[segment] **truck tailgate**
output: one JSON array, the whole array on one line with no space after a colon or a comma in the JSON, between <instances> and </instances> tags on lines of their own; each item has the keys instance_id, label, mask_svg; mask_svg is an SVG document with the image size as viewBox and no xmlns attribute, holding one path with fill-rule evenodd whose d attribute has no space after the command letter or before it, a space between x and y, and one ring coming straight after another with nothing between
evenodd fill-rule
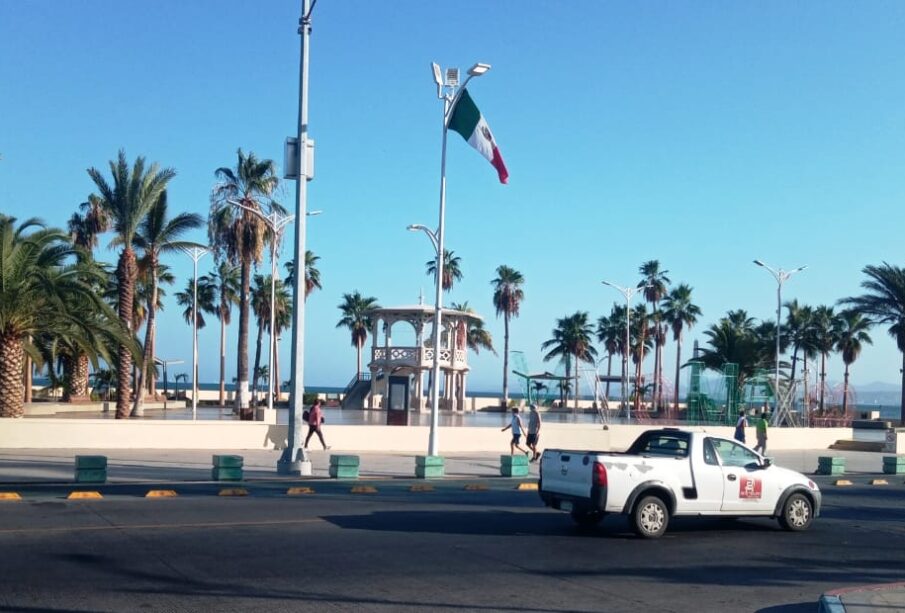
<instances>
[{"instance_id":1,"label":"truck tailgate","mask_svg":"<svg viewBox=\"0 0 905 613\"><path fill-rule=\"evenodd\" d=\"M591 495L593 452L575 451L549 449L544 451L541 461L541 490L547 492L581 498L587 498Z\"/></svg>"}]
</instances>

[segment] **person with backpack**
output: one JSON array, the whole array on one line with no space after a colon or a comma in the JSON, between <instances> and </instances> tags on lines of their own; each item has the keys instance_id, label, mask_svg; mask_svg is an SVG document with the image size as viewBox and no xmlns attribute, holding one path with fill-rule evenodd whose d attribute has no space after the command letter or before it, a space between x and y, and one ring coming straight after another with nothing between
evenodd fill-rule
<instances>
[{"instance_id":1,"label":"person with backpack","mask_svg":"<svg viewBox=\"0 0 905 613\"><path fill-rule=\"evenodd\" d=\"M307 421L309 428L307 436L303 447L307 449L312 435L316 433L324 449L327 450L331 447L326 445L321 428L324 421L320 399L317 399L311 408L307 413Z\"/></svg>"}]
</instances>

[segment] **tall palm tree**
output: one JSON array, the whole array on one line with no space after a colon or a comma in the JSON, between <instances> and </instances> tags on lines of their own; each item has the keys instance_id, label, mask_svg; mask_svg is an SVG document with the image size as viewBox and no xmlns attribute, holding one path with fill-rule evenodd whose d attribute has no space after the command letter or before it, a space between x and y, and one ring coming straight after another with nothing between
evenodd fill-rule
<instances>
[{"instance_id":1,"label":"tall palm tree","mask_svg":"<svg viewBox=\"0 0 905 613\"><path fill-rule=\"evenodd\" d=\"M610 314L599 317L597 324L597 341L602 343L608 356L607 379L604 395L609 399L610 389L610 380L612 368L612 360L614 355L623 353L625 326L625 308L614 304Z\"/></svg>"},{"instance_id":2,"label":"tall palm tree","mask_svg":"<svg viewBox=\"0 0 905 613\"><path fill-rule=\"evenodd\" d=\"M250 210L264 211L265 206L275 208L271 197L279 182L273 160L259 160L254 153L245 154L239 148L236 169L221 167L214 172L219 181L212 191L208 233L218 259L227 258L232 264L240 266L240 277L241 281L237 362L237 383L236 406L243 417L249 417L249 378L248 347L250 318L249 299L252 266L261 262L265 245L270 233L264 221Z\"/></svg>"},{"instance_id":3,"label":"tall palm tree","mask_svg":"<svg viewBox=\"0 0 905 613\"><path fill-rule=\"evenodd\" d=\"M643 263L639 268L639 272L642 276L642 280L637 287L643 288L643 295L652 308L651 318L653 326L653 334L655 341L655 355L653 393L653 403L655 408L661 404L661 396L660 383L662 379L662 347L666 337L666 333L661 324L659 304L666 294L670 280L666 275L668 271L660 269L660 264L658 260L650 260ZM640 360L643 362L643 352Z\"/></svg>"},{"instance_id":4,"label":"tall palm tree","mask_svg":"<svg viewBox=\"0 0 905 613\"><path fill-rule=\"evenodd\" d=\"M230 324L232 307L237 304L240 288L240 272L238 267L231 265L227 260L220 260L215 270L199 278L199 293L208 291L212 292L216 306L215 313L220 322L220 353L219 406L225 406L226 396L226 375L225 371L226 363L226 328Z\"/></svg>"},{"instance_id":5,"label":"tall palm tree","mask_svg":"<svg viewBox=\"0 0 905 613\"><path fill-rule=\"evenodd\" d=\"M566 378L571 379L571 364L574 357L575 371L575 389L574 407L578 409L578 389L579 365L580 361L594 363L597 353L592 343L593 329L587 312L579 311L571 315L557 320L557 324L552 333L553 337L542 344L542 349L549 350L543 359L547 361L557 357L564 359L566 367Z\"/></svg>"},{"instance_id":6,"label":"tall palm tree","mask_svg":"<svg viewBox=\"0 0 905 613\"><path fill-rule=\"evenodd\" d=\"M147 262L147 274L150 281L149 295L147 301L147 322L144 346L144 360L145 368L139 371L132 416L141 416L143 412L142 402L145 391L153 395L156 388L156 381L154 365L154 354L156 342L156 319L160 265L160 256L191 247L200 247L197 243L180 240L181 236L190 230L201 227L203 223L201 216L193 213L181 213L170 219L168 213L168 199L166 190L164 190L141 223L133 239L134 246L142 251ZM147 377L147 391L142 385Z\"/></svg>"},{"instance_id":7,"label":"tall palm tree","mask_svg":"<svg viewBox=\"0 0 905 613\"><path fill-rule=\"evenodd\" d=\"M83 350L97 345L102 349L101 339L114 338L113 343L125 345L134 354L138 348L112 311L86 280L91 271L71 263L79 252L70 242L66 234L58 230L44 228L40 221L31 218L16 226L16 219L0 214L0 417L22 417L24 394L22 373L25 352L39 357L39 350L32 341L40 335L62 337L67 343L77 336L76 344Z\"/></svg>"},{"instance_id":8,"label":"tall palm tree","mask_svg":"<svg viewBox=\"0 0 905 613\"><path fill-rule=\"evenodd\" d=\"M338 306L342 313L342 317L337 324L336 328L347 327L351 333L351 344L356 347L357 355L357 377L361 378L361 357L362 349L372 325L371 312L375 309L380 308L375 297L363 297L358 290L343 295L343 301Z\"/></svg>"},{"instance_id":9,"label":"tall palm tree","mask_svg":"<svg viewBox=\"0 0 905 613\"><path fill-rule=\"evenodd\" d=\"M502 265L497 268L497 277L490 282L494 289L493 296L493 302L498 318L501 314L504 319L504 344L503 367L503 400L504 406L508 406L509 399L508 394L510 319L519 316L520 306L524 296L523 286L524 278L520 272L506 265Z\"/></svg>"},{"instance_id":10,"label":"tall palm tree","mask_svg":"<svg viewBox=\"0 0 905 613\"><path fill-rule=\"evenodd\" d=\"M217 314L216 296L215 289L212 285L202 283L203 277L199 277L198 281L197 294L198 309L197 316L197 327L199 331L207 325L203 314ZM189 326L193 325L195 303L194 302L195 293L194 279L187 279L185 288L175 294L178 305L184 307L182 314L184 320Z\"/></svg>"},{"instance_id":11,"label":"tall palm tree","mask_svg":"<svg viewBox=\"0 0 905 613\"><path fill-rule=\"evenodd\" d=\"M880 266L869 265L861 270L867 277L860 285L867 291L863 295L842 299L840 303L849 306L877 324L889 324L888 332L896 341L897 346L903 357L902 367L900 421L905 424L905 268L883 262Z\"/></svg>"},{"instance_id":12,"label":"tall palm tree","mask_svg":"<svg viewBox=\"0 0 905 613\"><path fill-rule=\"evenodd\" d=\"M826 360L829 353L834 350L838 339L838 321L832 307L820 306L814 310L813 331L815 346L821 357L819 397L819 410L822 415L824 411L824 405L826 381Z\"/></svg>"},{"instance_id":13,"label":"tall palm tree","mask_svg":"<svg viewBox=\"0 0 905 613\"><path fill-rule=\"evenodd\" d=\"M112 180L112 186L94 166L87 171L98 191L100 205L104 210L116 235L115 243L122 247L117 265L118 313L123 324L131 334L135 334L132 324L134 291L137 272L133 242L142 222L165 190L169 181L176 175L173 169L160 169L156 163L145 169L145 157L138 157L130 169L124 151L120 149L117 161L109 163ZM118 350L117 371L118 377L116 419L128 418L131 387L130 375L133 363L132 354L124 343Z\"/></svg>"},{"instance_id":14,"label":"tall palm tree","mask_svg":"<svg viewBox=\"0 0 905 613\"><path fill-rule=\"evenodd\" d=\"M456 281L461 281L463 277L460 265L462 260L459 257L454 255L454 251L444 250L442 289L445 291L450 291ZM428 276L433 276L436 284L437 268L437 262L435 258L426 262L426 272Z\"/></svg>"},{"instance_id":15,"label":"tall palm tree","mask_svg":"<svg viewBox=\"0 0 905 613\"><path fill-rule=\"evenodd\" d=\"M673 288L663 300L663 319L673 330L673 338L676 343L676 365L674 387L674 402L673 406L675 414L678 415L679 399L679 388L681 361L682 336L685 329L689 329L695 325L702 310L692 302L692 288L688 285L683 283Z\"/></svg>"},{"instance_id":16,"label":"tall palm tree","mask_svg":"<svg viewBox=\"0 0 905 613\"><path fill-rule=\"evenodd\" d=\"M856 310L845 310L838 314L838 335L835 349L841 353L845 366L842 413L846 415L848 408L849 373L850 365L855 362L860 355L862 348L864 344L872 344L872 340L867 331L873 323Z\"/></svg>"},{"instance_id":17,"label":"tall palm tree","mask_svg":"<svg viewBox=\"0 0 905 613\"><path fill-rule=\"evenodd\" d=\"M261 366L261 354L263 342L263 335L266 330L269 334L270 328L271 296L271 276L255 275L254 279L255 283L252 290L251 306L257 320L258 329L253 373ZM274 319L275 327L278 334L282 329L281 323L285 324L291 319L291 296L288 288L278 278L275 283L275 302ZM258 377L254 377L251 388L256 389ZM272 368L269 372L274 372Z\"/></svg>"},{"instance_id":18,"label":"tall palm tree","mask_svg":"<svg viewBox=\"0 0 905 613\"><path fill-rule=\"evenodd\" d=\"M309 250L306 250L305 257L305 299L314 291L322 289L320 270L317 267L317 263L321 258ZM294 261L289 261L285 263L287 271L287 276L285 282L288 287L294 286Z\"/></svg>"},{"instance_id":19,"label":"tall palm tree","mask_svg":"<svg viewBox=\"0 0 905 613\"><path fill-rule=\"evenodd\" d=\"M796 370L798 355L803 346L809 345L809 338L813 313L813 309L809 306L799 304L798 299L784 303L787 310L786 320L783 326L784 336L792 345L793 349L791 369L791 382L794 383L796 376Z\"/></svg>"}]
</instances>

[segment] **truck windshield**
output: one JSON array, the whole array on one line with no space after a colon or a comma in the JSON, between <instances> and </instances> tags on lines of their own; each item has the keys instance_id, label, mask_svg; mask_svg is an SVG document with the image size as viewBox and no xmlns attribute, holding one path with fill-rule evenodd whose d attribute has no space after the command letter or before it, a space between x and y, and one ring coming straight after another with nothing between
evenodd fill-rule
<instances>
[{"instance_id":1,"label":"truck windshield","mask_svg":"<svg viewBox=\"0 0 905 613\"><path fill-rule=\"evenodd\" d=\"M628 450L628 454L654 455L670 457L688 457L690 434L683 432L655 431L649 431L642 434Z\"/></svg>"}]
</instances>

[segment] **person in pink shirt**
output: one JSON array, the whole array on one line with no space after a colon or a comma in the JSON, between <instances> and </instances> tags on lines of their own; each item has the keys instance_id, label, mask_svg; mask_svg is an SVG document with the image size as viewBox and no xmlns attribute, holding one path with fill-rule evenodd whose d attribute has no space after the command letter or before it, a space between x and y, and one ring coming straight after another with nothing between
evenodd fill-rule
<instances>
[{"instance_id":1,"label":"person in pink shirt","mask_svg":"<svg viewBox=\"0 0 905 613\"><path fill-rule=\"evenodd\" d=\"M304 448L307 449L311 436L316 433L322 445L325 450L330 449L330 447L326 445L321 429L322 424L324 420L321 406L321 401L317 399L308 414L308 420L309 430L304 444Z\"/></svg>"}]
</instances>

